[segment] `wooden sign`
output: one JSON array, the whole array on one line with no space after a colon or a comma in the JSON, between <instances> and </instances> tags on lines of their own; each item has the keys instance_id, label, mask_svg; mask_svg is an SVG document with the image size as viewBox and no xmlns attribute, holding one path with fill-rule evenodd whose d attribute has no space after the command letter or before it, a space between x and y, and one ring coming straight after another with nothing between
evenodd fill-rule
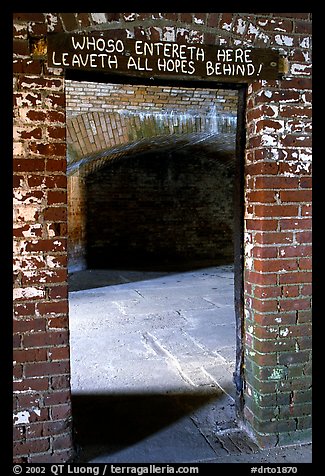
<instances>
[{"instance_id":1,"label":"wooden sign","mask_svg":"<svg viewBox=\"0 0 325 476\"><path fill-rule=\"evenodd\" d=\"M280 75L280 59L278 50L243 47L233 48L196 44L181 44L161 41L153 42L145 40L117 39L108 31L85 34L61 33L48 35L47 53L48 67L102 72L113 74L124 74L149 77L175 76L209 80L244 82L250 82L255 79L279 79Z\"/></svg>"}]
</instances>

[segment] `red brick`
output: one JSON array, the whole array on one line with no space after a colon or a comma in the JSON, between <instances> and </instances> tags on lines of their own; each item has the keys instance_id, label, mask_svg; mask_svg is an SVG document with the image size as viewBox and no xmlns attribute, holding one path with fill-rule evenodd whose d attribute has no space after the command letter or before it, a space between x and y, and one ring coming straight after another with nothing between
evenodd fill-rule
<instances>
[{"instance_id":1,"label":"red brick","mask_svg":"<svg viewBox=\"0 0 325 476\"><path fill-rule=\"evenodd\" d=\"M256 271L273 272L280 272L285 270L285 272L292 271L298 269L297 261L293 259L256 259L254 262L254 267Z\"/></svg>"},{"instance_id":2,"label":"red brick","mask_svg":"<svg viewBox=\"0 0 325 476\"><path fill-rule=\"evenodd\" d=\"M39 363L27 363L25 366L24 371L26 378L41 376L52 376L56 374L63 374L69 372L69 364L66 362L43 362Z\"/></svg>"},{"instance_id":3,"label":"red brick","mask_svg":"<svg viewBox=\"0 0 325 476\"><path fill-rule=\"evenodd\" d=\"M33 362L37 361L38 362L47 360L47 351L44 349L18 349L20 350L15 350L13 354L13 358L18 362L24 363L25 362Z\"/></svg>"},{"instance_id":4,"label":"red brick","mask_svg":"<svg viewBox=\"0 0 325 476\"><path fill-rule=\"evenodd\" d=\"M53 159L47 158L46 165L46 171L49 172L65 172L66 170L67 164L65 159Z\"/></svg>"},{"instance_id":5,"label":"red brick","mask_svg":"<svg viewBox=\"0 0 325 476\"><path fill-rule=\"evenodd\" d=\"M47 377L42 377L40 378L25 378L24 380L18 381L13 383L13 390L14 392L35 391L43 391L48 389L49 387L49 378Z\"/></svg>"},{"instance_id":6,"label":"red brick","mask_svg":"<svg viewBox=\"0 0 325 476\"><path fill-rule=\"evenodd\" d=\"M255 185L256 189L298 189L299 185L299 178L293 177L284 177L277 176L271 177L265 176L267 177L255 177Z\"/></svg>"},{"instance_id":7,"label":"red brick","mask_svg":"<svg viewBox=\"0 0 325 476\"><path fill-rule=\"evenodd\" d=\"M254 238L256 243L261 244L267 245L274 244L289 244L293 242L293 233L287 232L270 232L268 233L256 233Z\"/></svg>"},{"instance_id":8,"label":"red brick","mask_svg":"<svg viewBox=\"0 0 325 476\"><path fill-rule=\"evenodd\" d=\"M253 190L255 191L248 191L246 194L246 200L250 203L275 203L275 192L270 190L261 190L257 191Z\"/></svg>"},{"instance_id":9,"label":"red brick","mask_svg":"<svg viewBox=\"0 0 325 476\"><path fill-rule=\"evenodd\" d=\"M284 312L288 311L297 310L305 310L309 308L310 308L310 299L305 299L301 298L299 299L295 298L297 299L280 299L279 302L279 308L281 312L284 311Z\"/></svg>"},{"instance_id":10,"label":"red brick","mask_svg":"<svg viewBox=\"0 0 325 476\"><path fill-rule=\"evenodd\" d=\"M66 148L65 144L61 143L41 143L31 142L28 147L30 152L34 154L36 154L44 156L64 156L65 154Z\"/></svg>"},{"instance_id":11,"label":"red brick","mask_svg":"<svg viewBox=\"0 0 325 476\"><path fill-rule=\"evenodd\" d=\"M268 300L252 299L252 305L251 305L253 309L259 312L272 312L276 311L277 307L277 300Z\"/></svg>"},{"instance_id":12,"label":"red brick","mask_svg":"<svg viewBox=\"0 0 325 476\"><path fill-rule=\"evenodd\" d=\"M293 219L287 218L283 218L279 220L280 226L281 231L288 230L311 230L312 228L312 223L311 219L307 218L303 218L297 217Z\"/></svg>"},{"instance_id":13,"label":"red brick","mask_svg":"<svg viewBox=\"0 0 325 476\"><path fill-rule=\"evenodd\" d=\"M22 74L27 74L40 75L42 72L42 62L39 60L31 60L29 56L28 58L15 58L13 65L13 73Z\"/></svg>"},{"instance_id":14,"label":"red brick","mask_svg":"<svg viewBox=\"0 0 325 476\"><path fill-rule=\"evenodd\" d=\"M50 449L50 439L48 438L43 438L41 439L30 440L27 442L22 442L24 441L16 442L14 443L13 448L13 455L28 455L31 453L42 453Z\"/></svg>"},{"instance_id":15,"label":"red brick","mask_svg":"<svg viewBox=\"0 0 325 476\"><path fill-rule=\"evenodd\" d=\"M14 314L16 317L21 316L25 316L34 315L35 311L35 303L29 303L31 302L22 304L15 303L14 306Z\"/></svg>"},{"instance_id":16,"label":"red brick","mask_svg":"<svg viewBox=\"0 0 325 476\"><path fill-rule=\"evenodd\" d=\"M47 133L49 138L65 140L66 136L66 129L65 127L57 126L47 127Z\"/></svg>"},{"instance_id":17,"label":"red brick","mask_svg":"<svg viewBox=\"0 0 325 476\"><path fill-rule=\"evenodd\" d=\"M45 159L43 158L28 158L24 159L13 159L13 170L16 171L21 172L40 171L44 171L45 169Z\"/></svg>"},{"instance_id":18,"label":"red brick","mask_svg":"<svg viewBox=\"0 0 325 476\"><path fill-rule=\"evenodd\" d=\"M65 106L65 94L63 93L52 93L54 94L49 94L45 96L45 100L49 108L62 108L62 110Z\"/></svg>"},{"instance_id":19,"label":"red brick","mask_svg":"<svg viewBox=\"0 0 325 476\"><path fill-rule=\"evenodd\" d=\"M69 418L71 415L71 405L69 404L63 404L61 405L53 406L51 409L52 420L60 420Z\"/></svg>"},{"instance_id":20,"label":"red brick","mask_svg":"<svg viewBox=\"0 0 325 476\"><path fill-rule=\"evenodd\" d=\"M261 205L254 205L254 213L256 217L293 217L298 216L298 205L268 205L265 204Z\"/></svg>"},{"instance_id":21,"label":"red brick","mask_svg":"<svg viewBox=\"0 0 325 476\"><path fill-rule=\"evenodd\" d=\"M255 246L252 250L252 256L258 258L276 258L278 255L278 251L276 247L268 246L270 247L262 246Z\"/></svg>"},{"instance_id":22,"label":"red brick","mask_svg":"<svg viewBox=\"0 0 325 476\"><path fill-rule=\"evenodd\" d=\"M67 331L55 331L51 332L47 331L48 332L26 335L25 334L23 339L25 347L39 347L37 348L46 347L60 345L67 345L69 339Z\"/></svg>"},{"instance_id":23,"label":"red brick","mask_svg":"<svg viewBox=\"0 0 325 476\"><path fill-rule=\"evenodd\" d=\"M262 299L266 299L278 297L280 294L280 290L279 286L255 286L254 295L257 298Z\"/></svg>"},{"instance_id":24,"label":"red brick","mask_svg":"<svg viewBox=\"0 0 325 476\"><path fill-rule=\"evenodd\" d=\"M281 202L310 202L312 199L312 191L310 190L296 190L294 191L281 191L280 194L280 198Z\"/></svg>"},{"instance_id":25,"label":"red brick","mask_svg":"<svg viewBox=\"0 0 325 476\"><path fill-rule=\"evenodd\" d=\"M70 400L70 391L68 390L59 390L61 391L52 392L45 396L44 398L44 402L45 406L49 406L63 404L68 403Z\"/></svg>"},{"instance_id":26,"label":"red brick","mask_svg":"<svg viewBox=\"0 0 325 476\"><path fill-rule=\"evenodd\" d=\"M279 277L279 283L280 285L287 284L307 284L312 282L312 274L313 273L304 271L305 272L299 271L297 272L290 272L282 274Z\"/></svg>"},{"instance_id":27,"label":"red brick","mask_svg":"<svg viewBox=\"0 0 325 476\"><path fill-rule=\"evenodd\" d=\"M270 274L272 273L266 274L253 271L245 271L245 282L249 282L253 284L261 285L262 286L273 285L277 284L277 275L276 273Z\"/></svg>"},{"instance_id":28,"label":"red brick","mask_svg":"<svg viewBox=\"0 0 325 476\"><path fill-rule=\"evenodd\" d=\"M51 205L60 203L64 203L64 205L67 201L67 194L65 190L49 190L48 193L48 204Z\"/></svg>"},{"instance_id":29,"label":"red brick","mask_svg":"<svg viewBox=\"0 0 325 476\"><path fill-rule=\"evenodd\" d=\"M265 220L262 219L258 220L251 219L247 219L246 222L246 229L249 230L257 230L272 231L276 231L278 227L278 221L273 219Z\"/></svg>"},{"instance_id":30,"label":"red brick","mask_svg":"<svg viewBox=\"0 0 325 476\"><path fill-rule=\"evenodd\" d=\"M53 348L51 349L51 353L50 360L53 361L59 360L60 361L65 360L69 360L70 356L70 350L68 346L64 347L59 347Z\"/></svg>"},{"instance_id":31,"label":"red brick","mask_svg":"<svg viewBox=\"0 0 325 476\"><path fill-rule=\"evenodd\" d=\"M44 220L49 221L66 221L67 219L67 209L64 207L49 207L45 209L44 214Z\"/></svg>"},{"instance_id":32,"label":"red brick","mask_svg":"<svg viewBox=\"0 0 325 476\"><path fill-rule=\"evenodd\" d=\"M61 300L63 301L53 302L48 302L38 303L36 306L37 312L42 315L49 315L64 314L66 313L68 309L68 305L66 300Z\"/></svg>"},{"instance_id":33,"label":"red brick","mask_svg":"<svg viewBox=\"0 0 325 476\"><path fill-rule=\"evenodd\" d=\"M33 319L25 319L27 318L16 320L15 318L13 321L13 327L14 333L26 333L33 332L35 336L39 331L45 331L46 329L46 322L44 319L40 318L34 318L35 310L32 315L33 315Z\"/></svg>"},{"instance_id":34,"label":"red brick","mask_svg":"<svg viewBox=\"0 0 325 476\"><path fill-rule=\"evenodd\" d=\"M54 286L50 288L49 287L48 295L49 299L64 299L68 297L68 289L67 285L62 285L64 286Z\"/></svg>"},{"instance_id":35,"label":"red brick","mask_svg":"<svg viewBox=\"0 0 325 476\"><path fill-rule=\"evenodd\" d=\"M54 439L53 443L53 447L54 451L73 447L72 446L72 438L70 433L67 435L62 436L58 436Z\"/></svg>"}]
</instances>

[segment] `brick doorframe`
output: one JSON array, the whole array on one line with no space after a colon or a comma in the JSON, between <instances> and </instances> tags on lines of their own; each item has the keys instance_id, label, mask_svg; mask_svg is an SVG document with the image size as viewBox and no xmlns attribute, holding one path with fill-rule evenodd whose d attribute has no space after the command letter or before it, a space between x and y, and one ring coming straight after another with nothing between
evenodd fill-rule
<instances>
[{"instance_id":1,"label":"brick doorframe","mask_svg":"<svg viewBox=\"0 0 325 476\"><path fill-rule=\"evenodd\" d=\"M43 40L48 32L109 29L122 39L131 36L156 40L211 44L260 46L278 49L289 58L289 71L284 79L275 81L256 81L248 86L246 105L246 145L244 171L244 203L243 244L244 266L243 309L243 401L242 426L255 437L261 446L271 446L311 440L311 57L311 15L307 13L236 14L232 13L59 13L15 13L13 34L14 118L13 152L14 226L14 461L19 462L65 462L73 458L72 417L71 413L67 279L66 121L63 70L48 69Z\"/></svg>"}]
</instances>

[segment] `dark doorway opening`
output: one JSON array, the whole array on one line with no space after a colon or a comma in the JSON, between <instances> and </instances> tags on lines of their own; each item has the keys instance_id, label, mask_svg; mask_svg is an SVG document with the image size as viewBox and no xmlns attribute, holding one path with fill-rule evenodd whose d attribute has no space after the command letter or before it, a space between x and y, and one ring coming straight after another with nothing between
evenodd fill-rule
<instances>
[{"instance_id":1,"label":"dark doorway opening","mask_svg":"<svg viewBox=\"0 0 325 476\"><path fill-rule=\"evenodd\" d=\"M171 273L179 283L184 277L183 271L199 270L199 280L207 275L205 268L215 267L212 272L227 279L228 266L232 266L233 277L236 353L233 368L233 388L225 391L213 378L209 390L206 380L201 387L193 377L197 369L190 366L190 373L183 372L182 362L175 362L179 372L198 387L193 391L178 390L177 386L161 393L150 389L105 392L96 388L96 375L103 372L113 377L114 365L101 368L90 377L94 383L93 391L72 388L73 411L76 433L76 444L81 446L80 460L95 461L99 454L106 453L112 462L115 453L180 420L186 415L190 417L194 427L202 433L200 411L205 405L218 401L210 410L204 437L210 446L222 444L222 437L214 438L216 432L234 428L236 424L233 418L235 405L237 418L241 417L242 405L241 395L242 383L243 216L243 160L245 144L244 116L245 88L238 85L237 127L233 151L227 150L225 140L219 161L215 161L217 147L212 146L213 137L196 137L192 143L183 140L180 148L173 144L152 148L149 139L146 145L147 149L134 154L126 154L87 175L85 180L86 190L87 229L86 240L88 269L96 277L83 287L78 284L78 272L70 275L70 285L70 304L86 302L86 315L93 313L91 306L100 303L99 288L163 278ZM187 343L180 347L185 353L189 342L196 338L194 329L198 324L199 308L177 306L162 316L165 326L172 325L175 313L191 322ZM162 354L169 367L175 356L153 330L142 332L141 339L150 351ZM138 315L134 310L139 302L127 295L125 307L117 309L122 313L117 317L127 321ZM200 199L205 195L205 200L215 186L210 179L217 174L223 176L216 194L211 195L210 215ZM101 410L108 418L90 421L84 414L91 407ZM204 299L212 307L204 310L205 315L213 314L215 306L220 308L222 304ZM97 323L91 320L77 323L76 329L90 324L89 335ZM93 340L84 340L84 348L95 345L98 335L95 331ZM151 322L160 315L152 308L147 314ZM72 327L71 348L78 344L78 329L75 342ZM109 267L115 274L115 278L104 273ZM66 79L80 79L70 72ZM86 296L77 295L78 290L86 290ZM127 290L116 287L116 293L122 293ZM206 459L212 456L205 447ZM115 313L107 313L107 319L111 319ZM116 228L112 239L113 220ZM141 290L133 288L135 292L141 295ZM117 431L117 427L131 430ZM132 358L126 364L132 367ZM87 75L87 81L95 79ZM131 274L125 274L125 270L131 270ZM196 287L192 280L191 289ZM111 247L106 245L111 239ZM153 418L145 420L149 414ZM74 368L72 363L72 381Z\"/></svg>"}]
</instances>

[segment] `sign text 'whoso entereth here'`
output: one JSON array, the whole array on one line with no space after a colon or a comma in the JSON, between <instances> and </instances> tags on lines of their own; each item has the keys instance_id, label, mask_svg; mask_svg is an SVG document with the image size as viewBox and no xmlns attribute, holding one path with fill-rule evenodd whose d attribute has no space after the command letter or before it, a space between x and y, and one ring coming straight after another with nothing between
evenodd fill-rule
<instances>
[{"instance_id":1,"label":"sign text 'whoso entereth here'","mask_svg":"<svg viewBox=\"0 0 325 476\"><path fill-rule=\"evenodd\" d=\"M123 40L114 38L106 33L78 34L49 34L47 47L48 67L104 72L111 74L115 73L149 77L170 75L185 76L212 80L251 81L255 79L276 79L280 78L279 69L279 52L275 50L243 47L232 48L194 44L181 44L161 41L155 42L144 40Z\"/></svg>"}]
</instances>

